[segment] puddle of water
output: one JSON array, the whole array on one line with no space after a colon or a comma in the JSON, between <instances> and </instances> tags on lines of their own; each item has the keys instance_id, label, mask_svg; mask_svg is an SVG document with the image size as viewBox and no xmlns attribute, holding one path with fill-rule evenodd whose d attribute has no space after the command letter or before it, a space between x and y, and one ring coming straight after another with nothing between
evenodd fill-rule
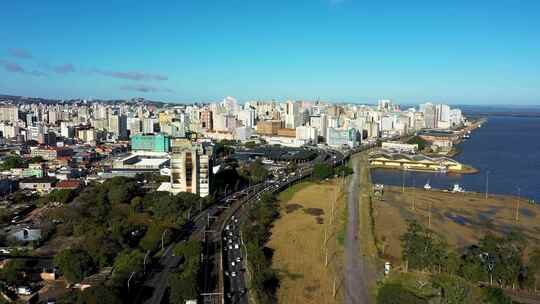
<instances>
[{"instance_id":1,"label":"puddle of water","mask_svg":"<svg viewBox=\"0 0 540 304\"><path fill-rule=\"evenodd\" d=\"M478 219L481 221L488 221L492 219L494 215L496 215L498 211L498 208L494 206L492 206L487 210L478 212Z\"/></svg>"},{"instance_id":2,"label":"puddle of water","mask_svg":"<svg viewBox=\"0 0 540 304\"><path fill-rule=\"evenodd\" d=\"M472 224L472 222L467 218L459 215L447 213L444 215L455 223L459 225L464 226L468 224Z\"/></svg>"},{"instance_id":3,"label":"puddle of water","mask_svg":"<svg viewBox=\"0 0 540 304\"><path fill-rule=\"evenodd\" d=\"M525 208L522 208L519 210L521 215L523 215L527 217L534 217L536 216L536 212L533 211L529 209Z\"/></svg>"}]
</instances>

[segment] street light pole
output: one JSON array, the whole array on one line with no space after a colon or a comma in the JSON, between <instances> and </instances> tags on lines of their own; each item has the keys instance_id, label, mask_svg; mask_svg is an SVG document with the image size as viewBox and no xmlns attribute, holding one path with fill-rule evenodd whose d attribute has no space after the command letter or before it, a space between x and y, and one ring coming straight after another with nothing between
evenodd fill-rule
<instances>
[{"instance_id":1,"label":"street light pole","mask_svg":"<svg viewBox=\"0 0 540 304\"><path fill-rule=\"evenodd\" d=\"M165 229L162 234L161 239L161 246L162 244L161 248L163 251L164 247L164 236L167 231L167 229Z\"/></svg>"},{"instance_id":2,"label":"street light pole","mask_svg":"<svg viewBox=\"0 0 540 304\"><path fill-rule=\"evenodd\" d=\"M135 273L136 272L132 272L127 282L128 293L129 293L130 285L130 281Z\"/></svg>"},{"instance_id":3,"label":"street light pole","mask_svg":"<svg viewBox=\"0 0 540 304\"><path fill-rule=\"evenodd\" d=\"M143 267L145 273L146 271L146 261L148 256L150 252L150 250L148 250L144 258L143 263Z\"/></svg>"}]
</instances>

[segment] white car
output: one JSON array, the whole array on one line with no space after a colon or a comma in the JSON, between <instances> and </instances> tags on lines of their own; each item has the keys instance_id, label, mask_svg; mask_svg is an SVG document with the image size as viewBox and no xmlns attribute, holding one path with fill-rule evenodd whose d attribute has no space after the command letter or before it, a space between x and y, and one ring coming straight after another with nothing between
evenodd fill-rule
<instances>
[{"instance_id":1,"label":"white car","mask_svg":"<svg viewBox=\"0 0 540 304\"><path fill-rule=\"evenodd\" d=\"M236 277L237 273L236 275L236 272L231 272L231 276L234 277Z\"/></svg>"},{"instance_id":2,"label":"white car","mask_svg":"<svg viewBox=\"0 0 540 304\"><path fill-rule=\"evenodd\" d=\"M239 249L239 245L238 244L234 244L234 249Z\"/></svg>"},{"instance_id":3,"label":"white car","mask_svg":"<svg viewBox=\"0 0 540 304\"><path fill-rule=\"evenodd\" d=\"M235 266L235 262L231 262L231 266L234 267Z\"/></svg>"},{"instance_id":4,"label":"white car","mask_svg":"<svg viewBox=\"0 0 540 304\"><path fill-rule=\"evenodd\" d=\"M232 245L229 245L228 247L231 251L233 249Z\"/></svg>"}]
</instances>

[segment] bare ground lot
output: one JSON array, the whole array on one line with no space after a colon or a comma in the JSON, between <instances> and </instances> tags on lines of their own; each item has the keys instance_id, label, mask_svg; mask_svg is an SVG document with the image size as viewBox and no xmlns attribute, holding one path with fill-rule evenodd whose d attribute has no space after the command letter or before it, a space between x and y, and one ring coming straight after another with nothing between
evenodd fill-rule
<instances>
[{"instance_id":1,"label":"bare ground lot","mask_svg":"<svg viewBox=\"0 0 540 304\"><path fill-rule=\"evenodd\" d=\"M384 257L393 262L398 262L401 258L401 251L399 237L406 231L406 220L414 219L428 227L429 223L429 212L431 208L431 228L438 233L446 238L450 246L460 248L475 243L483 236L488 233L500 235L513 231L521 232L526 236L529 242L529 249L540 246L540 205L530 205L523 197L519 202L519 221L515 221L517 197L498 195L492 195L486 200L483 193L453 193L431 190L405 188L404 194L401 187L385 186L382 202L374 198L373 203L376 235L380 251L384 248Z\"/></svg>"},{"instance_id":2,"label":"bare ground lot","mask_svg":"<svg viewBox=\"0 0 540 304\"><path fill-rule=\"evenodd\" d=\"M345 220L345 197L340 193L335 194L336 180L319 183L305 182L294 186L280 195L281 209L281 216L274 224L271 237L268 246L274 250L272 267L280 272L280 287L277 293L278 303L341 303L343 297L341 293L341 277L343 259L342 250L339 239L343 239ZM328 254L328 266L325 267L326 254L324 250L325 230L327 234ZM332 203L336 195L337 199L332 219ZM336 294L334 297L334 278L336 282ZM341 189L341 179L338 185Z\"/></svg>"}]
</instances>

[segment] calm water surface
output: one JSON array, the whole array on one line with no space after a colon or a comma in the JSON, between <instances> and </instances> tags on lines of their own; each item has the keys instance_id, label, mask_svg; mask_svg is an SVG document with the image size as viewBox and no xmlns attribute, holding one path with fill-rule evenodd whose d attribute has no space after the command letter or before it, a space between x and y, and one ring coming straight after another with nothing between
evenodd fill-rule
<instances>
[{"instance_id":1,"label":"calm water surface","mask_svg":"<svg viewBox=\"0 0 540 304\"><path fill-rule=\"evenodd\" d=\"M448 189L457 182L468 191L484 192L486 188L486 175L489 176L488 188L490 193L518 195L519 190L521 195L540 203L540 118L502 117L489 117L487 122L481 128L474 130L469 139L459 145L463 153L454 158L461 163L468 164L480 170L480 174L468 175L444 174L437 173L405 172L405 185L410 186L415 185L421 188L428 180L433 188ZM382 169L374 169L372 173L373 182L394 185L402 185L402 171Z\"/></svg>"}]
</instances>

